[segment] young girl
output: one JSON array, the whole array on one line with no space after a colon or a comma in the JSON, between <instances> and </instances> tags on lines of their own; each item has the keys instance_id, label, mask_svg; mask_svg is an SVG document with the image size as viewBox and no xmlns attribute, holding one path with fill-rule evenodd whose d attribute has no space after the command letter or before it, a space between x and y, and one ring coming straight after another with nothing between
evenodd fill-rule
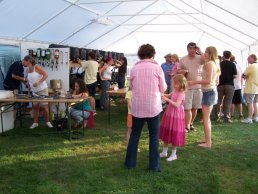
<instances>
[{"instance_id":1,"label":"young girl","mask_svg":"<svg viewBox=\"0 0 258 194\"><path fill-rule=\"evenodd\" d=\"M161 124L160 127L160 139L164 142L163 146L163 150L160 154L160 157L167 157L168 145L168 144L172 144L172 152L171 156L166 160L168 161L172 161L177 159L176 151L176 147L179 146L184 146L185 144L185 121L184 106L185 92L187 88L187 82L186 78L182 75L178 74L173 77L173 82L174 90L172 93L168 94L164 94L163 99L169 103L169 104L162 118Z\"/></svg>"},{"instance_id":2,"label":"young girl","mask_svg":"<svg viewBox=\"0 0 258 194\"><path fill-rule=\"evenodd\" d=\"M83 124L86 129L87 123L87 119L88 119L90 115L89 111L91 110L90 99L91 98L89 98L84 101L83 100L83 105L80 103L78 103L72 106L72 107L70 110L71 118L75 120L75 127L78 127L82 125ZM74 84L74 90L72 96L72 97L77 98L83 98L81 97L87 98L88 96L88 92L84 81L80 79L77 79Z\"/></svg>"},{"instance_id":3,"label":"young girl","mask_svg":"<svg viewBox=\"0 0 258 194\"><path fill-rule=\"evenodd\" d=\"M203 140L199 141L201 143L197 145L204 148L211 148L212 144L211 137L211 123L210 116L213 106L215 103L216 94L215 92L217 85L216 83L220 72L220 70L216 64L216 61L218 57L216 48L212 46L206 48L205 53L205 63L203 67L202 76L202 80L193 81L189 81L188 83L189 85L194 84L201 84L202 86L202 94L203 92L202 103L203 122L204 128L204 134L205 136Z\"/></svg>"}]
</instances>

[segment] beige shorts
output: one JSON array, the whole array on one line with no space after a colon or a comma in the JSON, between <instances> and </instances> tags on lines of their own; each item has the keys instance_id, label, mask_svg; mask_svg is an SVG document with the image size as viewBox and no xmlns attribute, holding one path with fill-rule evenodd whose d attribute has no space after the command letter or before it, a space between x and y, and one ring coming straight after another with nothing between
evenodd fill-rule
<instances>
[{"instance_id":1,"label":"beige shorts","mask_svg":"<svg viewBox=\"0 0 258 194\"><path fill-rule=\"evenodd\" d=\"M244 94L245 99L246 103L250 104L253 103L257 103L258 101L258 94Z\"/></svg>"},{"instance_id":2,"label":"beige shorts","mask_svg":"<svg viewBox=\"0 0 258 194\"><path fill-rule=\"evenodd\" d=\"M193 108L197 109L201 108L202 97L202 93L201 89L189 89L186 93L185 98L184 109L187 110L191 110Z\"/></svg>"},{"instance_id":3,"label":"beige shorts","mask_svg":"<svg viewBox=\"0 0 258 194\"><path fill-rule=\"evenodd\" d=\"M48 89L49 88L46 88L42 90L37 92L34 92L35 94L40 95L49 96ZM34 105L38 105L42 106L49 105L47 104L49 103L45 102L36 103L38 102L32 104Z\"/></svg>"}]
</instances>

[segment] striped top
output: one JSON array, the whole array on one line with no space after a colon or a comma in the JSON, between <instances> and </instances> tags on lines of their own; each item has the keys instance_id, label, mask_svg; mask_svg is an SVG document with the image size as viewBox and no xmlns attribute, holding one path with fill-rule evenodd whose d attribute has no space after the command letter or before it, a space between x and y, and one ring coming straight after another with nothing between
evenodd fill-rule
<instances>
[{"instance_id":1,"label":"striped top","mask_svg":"<svg viewBox=\"0 0 258 194\"><path fill-rule=\"evenodd\" d=\"M132 116L139 118L149 118L157 116L162 110L161 93L164 93L167 87L163 71L160 65L155 61L151 59L147 59L137 62L131 71L130 78L130 83L132 90Z\"/></svg>"}]
</instances>

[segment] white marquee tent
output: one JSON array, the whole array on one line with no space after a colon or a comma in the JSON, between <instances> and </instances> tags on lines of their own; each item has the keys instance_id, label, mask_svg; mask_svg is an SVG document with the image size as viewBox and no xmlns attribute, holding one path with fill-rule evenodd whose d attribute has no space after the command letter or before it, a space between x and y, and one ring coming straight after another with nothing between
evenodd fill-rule
<instances>
[{"instance_id":1,"label":"white marquee tent","mask_svg":"<svg viewBox=\"0 0 258 194\"><path fill-rule=\"evenodd\" d=\"M136 53L139 46L144 43L149 43L154 45L160 58L169 52L176 53L181 56L186 54L186 46L188 42L194 41L203 49L207 46L213 45L217 47L220 53L225 49L230 50L240 58L237 59L245 61L249 53L258 53L258 0L190 0L82 0L0 0L0 44L28 42L49 44L51 43L96 49L100 49L128 53Z\"/></svg>"}]
</instances>

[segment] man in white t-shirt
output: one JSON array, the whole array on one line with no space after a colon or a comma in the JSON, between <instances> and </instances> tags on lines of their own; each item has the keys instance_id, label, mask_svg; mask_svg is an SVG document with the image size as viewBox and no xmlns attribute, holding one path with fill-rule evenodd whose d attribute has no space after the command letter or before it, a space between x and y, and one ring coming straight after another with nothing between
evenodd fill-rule
<instances>
[{"instance_id":1,"label":"man in white t-shirt","mask_svg":"<svg viewBox=\"0 0 258 194\"><path fill-rule=\"evenodd\" d=\"M236 78L234 80L234 90L235 88L234 95L232 101L230 113L232 119L234 116L234 111L236 106L239 114L239 119L241 120L243 119L242 106L242 74L243 72L241 66L235 61L235 57L233 55L230 59L230 61L234 63L236 67L237 73Z\"/></svg>"}]
</instances>

